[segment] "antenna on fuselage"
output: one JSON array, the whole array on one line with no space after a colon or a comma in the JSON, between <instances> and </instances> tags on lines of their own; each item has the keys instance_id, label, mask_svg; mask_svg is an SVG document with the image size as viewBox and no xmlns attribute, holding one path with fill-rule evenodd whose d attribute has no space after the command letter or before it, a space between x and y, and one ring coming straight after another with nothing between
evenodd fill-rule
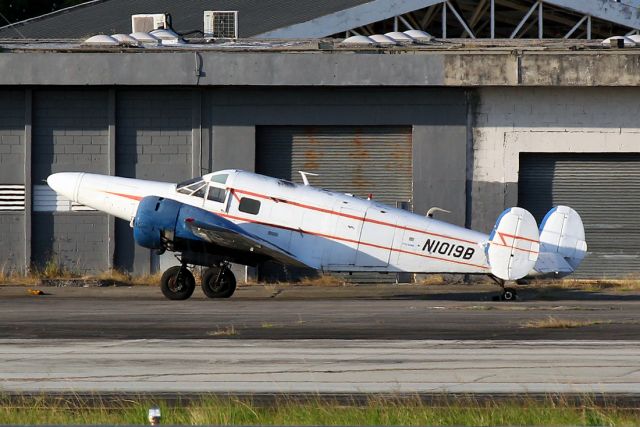
<instances>
[{"instance_id":1,"label":"antenna on fuselage","mask_svg":"<svg viewBox=\"0 0 640 427\"><path fill-rule=\"evenodd\" d=\"M426 216L433 219L434 213L439 212L447 213L451 213L451 211L447 210L437 207L431 207L427 212Z\"/></svg>"},{"instance_id":2,"label":"antenna on fuselage","mask_svg":"<svg viewBox=\"0 0 640 427\"><path fill-rule=\"evenodd\" d=\"M302 178L303 182L305 186L309 186L310 184L308 179L307 176L319 176L319 175L314 173L302 171L298 171L300 174Z\"/></svg>"}]
</instances>

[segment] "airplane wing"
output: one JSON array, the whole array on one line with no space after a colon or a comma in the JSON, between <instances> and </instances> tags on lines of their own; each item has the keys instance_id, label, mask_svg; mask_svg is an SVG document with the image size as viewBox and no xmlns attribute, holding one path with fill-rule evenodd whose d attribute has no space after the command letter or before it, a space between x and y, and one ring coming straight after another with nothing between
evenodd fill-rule
<instances>
[{"instance_id":1,"label":"airplane wing","mask_svg":"<svg viewBox=\"0 0 640 427\"><path fill-rule=\"evenodd\" d=\"M311 268L289 252L263 239L244 230L234 223L216 215L217 219L215 224L199 222L193 218L189 218L185 219L185 223L192 233L205 241L219 246L232 248L237 250L251 252L257 254L266 256L281 263L298 267Z\"/></svg>"}]
</instances>

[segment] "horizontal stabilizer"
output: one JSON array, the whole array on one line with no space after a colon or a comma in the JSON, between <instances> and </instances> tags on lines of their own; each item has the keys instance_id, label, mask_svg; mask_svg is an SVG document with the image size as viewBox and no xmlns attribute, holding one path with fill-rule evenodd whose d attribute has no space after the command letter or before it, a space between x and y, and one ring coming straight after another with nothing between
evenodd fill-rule
<instances>
[{"instance_id":1,"label":"horizontal stabilizer","mask_svg":"<svg viewBox=\"0 0 640 427\"><path fill-rule=\"evenodd\" d=\"M555 254L566 262L571 268L569 271L562 269L547 272L562 273L570 273L574 271L585 257L587 248L583 223L578 213L568 206L558 206L551 209L544 218L540 226L540 238L541 252ZM540 273L544 273L543 267L536 264L535 270Z\"/></svg>"},{"instance_id":2,"label":"horizontal stabilizer","mask_svg":"<svg viewBox=\"0 0 640 427\"><path fill-rule=\"evenodd\" d=\"M545 252L540 252L534 268L537 273L543 274L547 274L554 273L552 274L572 273L574 269L562 256L557 253Z\"/></svg>"},{"instance_id":3,"label":"horizontal stabilizer","mask_svg":"<svg viewBox=\"0 0 640 427\"><path fill-rule=\"evenodd\" d=\"M500 215L489 238L489 242L486 248L486 255L493 275L504 280L517 280L527 275L533 268L537 261L539 250L539 234L537 224L533 216L525 209L515 207L506 210Z\"/></svg>"}]
</instances>

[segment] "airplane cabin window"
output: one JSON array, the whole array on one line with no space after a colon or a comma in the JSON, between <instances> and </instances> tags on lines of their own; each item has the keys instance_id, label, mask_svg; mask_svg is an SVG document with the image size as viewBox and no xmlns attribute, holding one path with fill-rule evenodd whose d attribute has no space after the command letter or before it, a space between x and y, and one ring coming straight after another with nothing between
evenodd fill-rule
<instances>
[{"instance_id":1,"label":"airplane cabin window","mask_svg":"<svg viewBox=\"0 0 640 427\"><path fill-rule=\"evenodd\" d=\"M225 201L226 195L226 190L218 187L210 186L208 196L208 200L222 203L223 202Z\"/></svg>"},{"instance_id":2,"label":"airplane cabin window","mask_svg":"<svg viewBox=\"0 0 640 427\"><path fill-rule=\"evenodd\" d=\"M261 202L250 198L243 197L240 201L238 209L243 212L255 215L259 213Z\"/></svg>"},{"instance_id":3,"label":"airplane cabin window","mask_svg":"<svg viewBox=\"0 0 640 427\"><path fill-rule=\"evenodd\" d=\"M226 184L226 182L228 178L229 175L227 174L219 174L217 175L213 175L211 178L211 182L219 183L222 184Z\"/></svg>"}]
</instances>

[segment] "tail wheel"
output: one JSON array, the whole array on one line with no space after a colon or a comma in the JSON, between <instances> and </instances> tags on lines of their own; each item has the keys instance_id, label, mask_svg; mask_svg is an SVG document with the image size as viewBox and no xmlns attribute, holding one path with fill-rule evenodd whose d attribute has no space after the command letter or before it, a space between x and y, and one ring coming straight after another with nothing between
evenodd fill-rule
<instances>
[{"instance_id":1,"label":"tail wheel","mask_svg":"<svg viewBox=\"0 0 640 427\"><path fill-rule=\"evenodd\" d=\"M513 301L517 299L517 293L515 289L511 288L504 288L501 298L504 301Z\"/></svg>"},{"instance_id":2,"label":"tail wheel","mask_svg":"<svg viewBox=\"0 0 640 427\"><path fill-rule=\"evenodd\" d=\"M218 268L214 267L206 270L202 279L202 289L205 295L210 298L228 298L232 296L236 289L236 280L234 275L230 269L226 267Z\"/></svg>"},{"instance_id":3,"label":"tail wheel","mask_svg":"<svg viewBox=\"0 0 640 427\"><path fill-rule=\"evenodd\" d=\"M195 289L195 280L193 274L184 266L175 266L166 270L162 276L161 281L161 289L164 296L171 300L186 300L192 295Z\"/></svg>"}]
</instances>

